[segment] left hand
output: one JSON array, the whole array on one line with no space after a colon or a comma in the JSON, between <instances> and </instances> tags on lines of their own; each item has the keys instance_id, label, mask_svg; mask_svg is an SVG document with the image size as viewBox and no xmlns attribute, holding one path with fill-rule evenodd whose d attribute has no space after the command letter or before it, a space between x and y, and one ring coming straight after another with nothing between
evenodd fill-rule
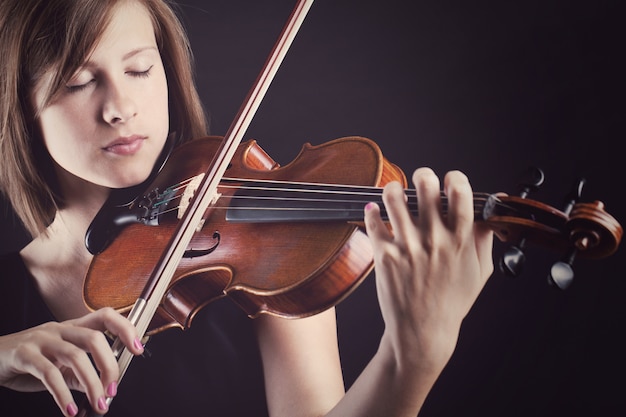
<instances>
[{"instance_id":1,"label":"left hand","mask_svg":"<svg viewBox=\"0 0 626 417\"><path fill-rule=\"evenodd\" d=\"M415 217L408 211L405 194L399 183L390 183L384 188L383 201L390 218L391 230L382 222L378 205L368 204L365 216L366 228L374 249L378 297L385 325L383 343L388 343L397 358L441 370L452 354L456 345L461 324L493 271L492 250L493 234L484 224L474 223L474 210L472 189L466 176L458 171L448 172L444 179L444 193L447 198L447 210L443 209L439 180L430 168L419 168L413 176L418 202L419 216Z\"/></svg>"}]
</instances>

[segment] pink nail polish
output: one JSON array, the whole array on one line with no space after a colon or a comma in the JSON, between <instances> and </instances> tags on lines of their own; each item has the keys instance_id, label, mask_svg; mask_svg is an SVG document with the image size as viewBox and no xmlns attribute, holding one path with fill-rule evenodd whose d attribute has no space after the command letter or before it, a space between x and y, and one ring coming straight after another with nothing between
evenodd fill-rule
<instances>
[{"instance_id":1,"label":"pink nail polish","mask_svg":"<svg viewBox=\"0 0 626 417\"><path fill-rule=\"evenodd\" d=\"M76 416L78 412L78 408L77 407L74 403L71 403L67 405L66 409L67 413L71 416Z\"/></svg>"},{"instance_id":2,"label":"pink nail polish","mask_svg":"<svg viewBox=\"0 0 626 417\"><path fill-rule=\"evenodd\" d=\"M117 383L114 381L110 383L107 388L107 396L112 397L114 397L117 393Z\"/></svg>"},{"instance_id":3,"label":"pink nail polish","mask_svg":"<svg viewBox=\"0 0 626 417\"><path fill-rule=\"evenodd\" d=\"M367 203L365 207L365 211L369 211L374 208L375 204L375 203L370 202L368 203Z\"/></svg>"},{"instance_id":4,"label":"pink nail polish","mask_svg":"<svg viewBox=\"0 0 626 417\"><path fill-rule=\"evenodd\" d=\"M103 397L100 397L98 400L98 405L99 409L103 411L107 411L108 407L106 401L107 400Z\"/></svg>"},{"instance_id":5,"label":"pink nail polish","mask_svg":"<svg viewBox=\"0 0 626 417\"><path fill-rule=\"evenodd\" d=\"M137 337L134 341L134 344L135 348L141 351L143 351L144 348L142 342L141 344L141 340L138 338Z\"/></svg>"}]
</instances>

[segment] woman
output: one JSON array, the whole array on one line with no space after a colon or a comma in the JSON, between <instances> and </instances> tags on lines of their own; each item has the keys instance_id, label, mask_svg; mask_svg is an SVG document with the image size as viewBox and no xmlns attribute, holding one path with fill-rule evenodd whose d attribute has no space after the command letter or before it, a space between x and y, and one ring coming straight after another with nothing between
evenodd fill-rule
<instances>
[{"instance_id":1,"label":"woman","mask_svg":"<svg viewBox=\"0 0 626 417\"><path fill-rule=\"evenodd\" d=\"M179 343L167 343L179 335L159 334L149 345L153 358L134 362L118 393L119 370L102 331L117 334L134 354L144 353L136 331L124 317L107 308L89 313L82 300L82 281L91 258L83 243L87 227L113 190L138 185L150 176L169 136L176 143L205 135L207 129L192 79L191 60L185 35L170 6L159 0L80 1L6 0L0 4L0 47L2 51L1 155L0 186L34 240L18 253L3 259L2 293L7 294L0 343L0 381L3 407L19 403L19 411L28 412L46 401L22 392L48 391L63 415L74 416L78 407L70 389L84 391L92 407L100 413L108 412L106 397L115 397L110 415L135 413L163 415L200 409L207 415L263 415L282 416L355 415L415 416L454 350L461 323L492 271L490 231L474 226L471 187L461 172L449 172L442 186L450 201L447 216L441 215L440 182L427 167L416 170L412 178L417 191L420 218L410 217L401 186L395 182L386 186L382 200L391 216L392 234L382 222L377 204L365 205L365 226L374 248L378 293L385 329L377 352L347 393L343 385L333 309L305 319L289 321L271 317L243 321L226 306L209 307ZM202 373L205 385L182 386L191 373Z\"/></svg>"}]
</instances>

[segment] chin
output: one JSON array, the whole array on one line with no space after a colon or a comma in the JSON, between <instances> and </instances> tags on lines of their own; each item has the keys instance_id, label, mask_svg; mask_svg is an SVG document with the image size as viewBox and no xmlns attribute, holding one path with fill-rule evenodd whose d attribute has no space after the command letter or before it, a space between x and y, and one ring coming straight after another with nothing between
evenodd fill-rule
<instances>
[{"instance_id":1,"label":"chin","mask_svg":"<svg viewBox=\"0 0 626 417\"><path fill-rule=\"evenodd\" d=\"M130 175L127 174L115 179L110 179L110 188L120 189L132 187L139 185L146 181L150 177L150 172L145 173L138 173Z\"/></svg>"}]
</instances>

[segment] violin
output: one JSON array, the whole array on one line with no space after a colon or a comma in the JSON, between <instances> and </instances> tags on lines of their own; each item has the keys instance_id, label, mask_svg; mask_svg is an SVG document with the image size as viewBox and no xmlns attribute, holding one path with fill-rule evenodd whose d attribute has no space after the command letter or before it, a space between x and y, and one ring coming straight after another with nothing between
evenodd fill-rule
<instances>
[{"instance_id":1,"label":"violin","mask_svg":"<svg viewBox=\"0 0 626 417\"><path fill-rule=\"evenodd\" d=\"M229 297L252 318L264 313L291 318L313 315L333 306L349 295L373 268L373 253L363 229L363 207L370 201L378 202L386 215L382 201L382 187L390 181L399 181L406 187L406 176L397 166L389 162L372 140L361 137L345 137L316 146L305 144L296 159L281 167L253 140L239 146L218 188L218 199L210 206L176 270L149 328L149 334L173 327L188 328L197 312L204 306L220 297ZM91 309L110 306L127 313L144 288L156 263L170 241L176 226L223 138L207 137L188 142L175 150L157 177L142 195L129 205L106 209L108 215L96 217L89 234L88 245L92 251L98 252L90 266L84 285L84 299ZM569 214L524 196L474 193L475 219L489 225L501 241L515 244L512 254L505 254L502 267L511 269L520 242L534 243L565 254L575 251L577 257L593 259L606 257L617 251L623 232L619 223L605 211L601 202L575 203ZM418 216L415 193L407 190L409 209ZM558 271L552 273L556 281L569 264L557 263ZM96 236L116 236L104 250L105 240ZM447 197L442 195L444 210Z\"/></svg>"}]
</instances>

